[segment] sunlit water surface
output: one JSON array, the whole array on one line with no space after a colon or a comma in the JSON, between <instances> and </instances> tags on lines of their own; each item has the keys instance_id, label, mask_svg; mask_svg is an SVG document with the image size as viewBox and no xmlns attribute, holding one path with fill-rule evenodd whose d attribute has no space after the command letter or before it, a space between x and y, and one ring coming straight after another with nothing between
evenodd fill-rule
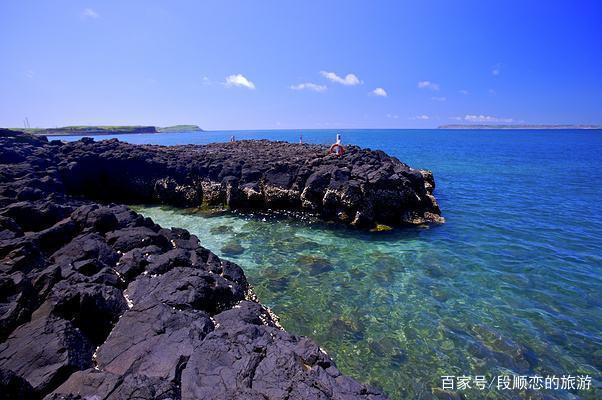
<instances>
[{"instance_id":1,"label":"sunlit water surface","mask_svg":"<svg viewBox=\"0 0 602 400\"><path fill-rule=\"evenodd\" d=\"M433 387L440 387L442 375L495 375L516 373L527 375L591 375L593 386L600 386L602 365L602 187L602 131L461 131L425 130L343 130L344 142L386 151L415 167L432 169L437 183L436 194L448 223L440 227L406 229L387 234L362 233L326 225L227 213L209 214L193 210L136 206L137 210L164 226L184 227L200 237L202 245L242 266L261 301L277 312L286 330L314 338L334 359L343 372L384 389L392 398L431 398ZM233 133L238 139L257 138L298 141L299 132L288 131L213 132L118 136L128 142L164 144L204 143L228 140ZM555 398L602 398L601 390L547 392ZM335 131L304 131L304 142L332 143ZM513 398L513 394L492 389L482 392L464 392L470 398ZM536 394L520 393L521 398L541 398Z\"/></svg>"}]
</instances>

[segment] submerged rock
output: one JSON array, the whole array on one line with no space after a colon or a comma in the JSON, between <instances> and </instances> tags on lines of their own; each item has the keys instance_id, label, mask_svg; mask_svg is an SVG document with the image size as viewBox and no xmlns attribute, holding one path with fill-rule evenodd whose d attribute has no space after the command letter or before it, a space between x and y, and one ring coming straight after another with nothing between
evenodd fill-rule
<instances>
[{"instance_id":1,"label":"submerged rock","mask_svg":"<svg viewBox=\"0 0 602 400\"><path fill-rule=\"evenodd\" d=\"M364 337L364 327L361 321L356 319L352 319L347 317L340 317L332 319L329 331L330 336L338 336L347 338L353 341L361 341Z\"/></svg>"},{"instance_id":2,"label":"submerged rock","mask_svg":"<svg viewBox=\"0 0 602 400\"><path fill-rule=\"evenodd\" d=\"M225 225L218 225L211 228L210 228L209 232L212 234L218 235L221 234L231 233L233 232L233 228L231 226Z\"/></svg>"},{"instance_id":3,"label":"submerged rock","mask_svg":"<svg viewBox=\"0 0 602 400\"><path fill-rule=\"evenodd\" d=\"M471 331L477 341L472 347L478 349L477 354L482 358L491 358L495 359L497 364L513 370L518 373L526 373L532 371L537 366L538 362L537 356L532 349L503 336L495 330L485 325L475 325L471 327Z\"/></svg>"},{"instance_id":4,"label":"submerged rock","mask_svg":"<svg viewBox=\"0 0 602 400\"><path fill-rule=\"evenodd\" d=\"M132 147L113 140L96 144L87 138L73 145L0 130L0 398L49 399L224 399L306 399L310 398L385 399L380 392L341 374L332 360L310 339L285 332L266 308L256 302L241 268L201 247L197 237L182 229L165 229L124 206L111 204L101 205L72 194L77 193L110 201L159 199L184 205L197 202L212 186L195 180L191 176L213 179L241 174L238 162L223 162L214 168L191 160L210 156L183 156L191 152L203 152L202 148L175 148ZM286 165L267 174L273 187L290 184L297 176ZM226 177L226 200L234 204L241 199L233 180ZM317 272L332 267L322 261L312 261ZM286 190L278 195L281 202L292 201ZM342 326L358 335L361 331L344 321ZM256 178L264 172L247 170L243 175ZM214 188L213 196L220 196L222 188Z\"/></svg>"},{"instance_id":5,"label":"submerged rock","mask_svg":"<svg viewBox=\"0 0 602 400\"><path fill-rule=\"evenodd\" d=\"M244 253L245 249L238 241L234 240L230 240L223 245L220 250L225 256L236 256Z\"/></svg>"},{"instance_id":6,"label":"submerged rock","mask_svg":"<svg viewBox=\"0 0 602 400\"><path fill-rule=\"evenodd\" d=\"M317 275L334 270L334 268L328 260L318 256L308 255L302 255L297 259L297 263L301 268L309 271L310 275Z\"/></svg>"},{"instance_id":7,"label":"submerged rock","mask_svg":"<svg viewBox=\"0 0 602 400\"><path fill-rule=\"evenodd\" d=\"M391 337L387 336L380 338L376 339L369 342L369 347L372 352L376 355L380 357L399 355L400 345L398 341Z\"/></svg>"},{"instance_id":8,"label":"submerged rock","mask_svg":"<svg viewBox=\"0 0 602 400\"><path fill-rule=\"evenodd\" d=\"M270 280L270 288L277 292L282 292L286 290L290 283L290 278L286 276L285 276Z\"/></svg>"}]
</instances>

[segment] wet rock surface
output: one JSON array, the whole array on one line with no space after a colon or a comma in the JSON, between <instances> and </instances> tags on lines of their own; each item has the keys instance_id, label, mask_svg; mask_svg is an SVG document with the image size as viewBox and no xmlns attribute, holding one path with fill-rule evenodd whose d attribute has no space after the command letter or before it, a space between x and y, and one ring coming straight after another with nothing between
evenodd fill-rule
<instances>
[{"instance_id":1,"label":"wet rock surface","mask_svg":"<svg viewBox=\"0 0 602 400\"><path fill-rule=\"evenodd\" d=\"M201 246L197 237L182 229L166 229L123 206L94 200L169 199L169 203L194 204L208 192L190 191L212 182L186 186L192 176L257 177L263 176L278 185L287 185L297 179L286 167L268 172L249 168L230 157L228 168L208 169L203 174L191 175L191 168L201 168L201 164L184 163L183 155L194 150L202 153L208 149L139 147L126 145L113 141L96 145L89 141L67 144L0 130L0 398L47 399L283 399L383 399L384 395L341 374L327 354L309 339L284 332L268 309L256 302L242 270L237 265L222 259ZM231 201L239 196L233 186L225 185L223 194ZM290 193L281 192L278 198L291 200Z\"/></svg>"}]
</instances>

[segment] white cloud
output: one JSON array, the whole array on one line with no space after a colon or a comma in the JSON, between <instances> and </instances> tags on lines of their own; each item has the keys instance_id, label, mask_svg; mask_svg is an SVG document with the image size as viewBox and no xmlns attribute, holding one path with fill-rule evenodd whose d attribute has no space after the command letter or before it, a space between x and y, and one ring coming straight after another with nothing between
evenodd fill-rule
<instances>
[{"instance_id":1,"label":"white cloud","mask_svg":"<svg viewBox=\"0 0 602 400\"><path fill-rule=\"evenodd\" d=\"M386 91L383 88L379 87L375 89L371 92L371 93L376 96L385 97L389 96L388 95Z\"/></svg>"},{"instance_id":2,"label":"white cloud","mask_svg":"<svg viewBox=\"0 0 602 400\"><path fill-rule=\"evenodd\" d=\"M493 89L489 89L488 91L489 95L495 96L498 93Z\"/></svg>"},{"instance_id":3,"label":"white cloud","mask_svg":"<svg viewBox=\"0 0 602 400\"><path fill-rule=\"evenodd\" d=\"M399 117L399 116L395 114L391 114L389 113L385 115L387 116L385 117L392 119L398 119Z\"/></svg>"},{"instance_id":4,"label":"white cloud","mask_svg":"<svg viewBox=\"0 0 602 400\"><path fill-rule=\"evenodd\" d=\"M463 89L458 91L460 94L467 95L469 94L468 90Z\"/></svg>"},{"instance_id":5,"label":"white cloud","mask_svg":"<svg viewBox=\"0 0 602 400\"><path fill-rule=\"evenodd\" d=\"M334 72L320 71L320 74L329 80L333 82L348 86L354 86L362 83L356 75L352 73L347 74L344 78L340 77Z\"/></svg>"},{"instance_id":6,"label":"white cloud","mask_svg":"<svg viewBox=\"0 0 602 400\"><path fill-rule=\"evenodd\" d=\"M434 91L438 91L439 89L439 85L433 82L431 82L426 80L424 81L420 81L417 83L417 87L421 89L428 89Z\"/></svg>"},{"instance_id":7,"label":"white cloud","mask_svg":"<svg viewBox=\"0 0 602 400\"><path fill-rule=\"evenodd\" d=\"M407 119L415 119L423 121L426 121L432 118L425 114L419 114L421 115L417 115L414 117L410 117Z\"/></svg>"},{"instance_id":8,"label":"white cloud","mask_svg":"<svg viewBox=\"0 0 602 400\"><path fill-rule=\"evenodd\" d=\"M510 123L514 121L513 118L503 118L494 116L484 115L467 114L463 117L455 117L455 119L463 120L469 122L478 122L482 123L497 122Z\"/></svg>"},{"instance_id":9,"label":"white cloud","mask_svg":"<svg viewBox=\"0 0 602 400\"><path fill-rule=\"evenodd\" d=\"M35 76L35 71L31 69L30 69L25 72L25 76L29 79L33 79Z\"/></svg>"},{"instance_id":10,"label":"white cloud","mask_svg":"<svg viewBox=\"0 0 602 400\"><path fill-rule=\"evenodd\" d=\"M90 8L87 8L83 10L82 15L85 18L89 18L96 19L100 17L100 15L94 10Z\"/></svg>"},{"instance_id":11,"label":"white cloud","mask_svg":"<svg viewBox=\"0 0 602 400\"><path fill-rule=\"evenodd\" d=\"M436 97L431 97L431 100L441 102L443 102L447 100L446 97L440 96L442 97L440 97L434 96Z\"/></svg>"},{"instance_id":12,"label":"white cloud","mask_svg":"<svg viewBox=\"0 0 602 400\"><path fill-rule=\"evenodd\" d=\"M245 87L249 89L255 89L255 87L254 83L241 74L235 74L227 77L226 77L225 81L225 85L228 87Z\"/></svg>"},{"instance_id":13,"label":"white cloud","mask_svg":"<svg viewBox=\"0 0 602 400\"><path fill-rule=\"evenodd\" d=\"M305 82L307 83L302 83L295 85L290 86L290 89L295 90L308 90L318 92L323 92L328 89L327 88L326 86L313 83L309 82Z\"/></svg>"},{"instance_id":14,"label":"white cloud","mask_svg":"<svg viewBox=\"0 0 602 400\"><path fill-rule=\"evenodd\" d=\"M500 65L499 63L494 66L493 66L491 70L491 74L494 76L496 76L500 75L501 71L501 63Z\"/></svg>"}]
</instances>

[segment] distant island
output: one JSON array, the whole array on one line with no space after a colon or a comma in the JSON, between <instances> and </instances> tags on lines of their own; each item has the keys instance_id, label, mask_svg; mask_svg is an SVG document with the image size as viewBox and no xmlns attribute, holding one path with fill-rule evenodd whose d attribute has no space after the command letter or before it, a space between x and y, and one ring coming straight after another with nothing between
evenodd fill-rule
<instances>
[{"instance_id":1,"label":"distant island","mask_svg":"<svg viewBox=\"0 0 602 400\"><path fill-rule=\"evenodd\" d=\"M438 129L536 129L540 130L551 129L602 129L602 125L589 125L579 124L575 125L567 124L527 124L496 125L476 124L446 124L438 127Z\"/></svg>"},{"instance_id":2,"label":"distant island","mask_svg":"<svg viewBox=\"0 0 602 400\"><path fill-rule=\"evenodd\" d=\"M158 132L183 132L200 131L204 131L199 126L195 125L177 125L173 126L165 127L160 127L156 128Z\"/></svg>"},{"instance_id":3,"label":"distant island","mask_svg":"<svg viewBox=\"0 0 602 400\"><path fill-rule=\"evenodd\" d=\"M69 126L53 128L37 128L15 129L36 135L45 136L87 135L104 135L127 134L155 133L178 132L204 131L196 125L176 125L167 127L145 126Z\"/></svg>"}]
</instances>

